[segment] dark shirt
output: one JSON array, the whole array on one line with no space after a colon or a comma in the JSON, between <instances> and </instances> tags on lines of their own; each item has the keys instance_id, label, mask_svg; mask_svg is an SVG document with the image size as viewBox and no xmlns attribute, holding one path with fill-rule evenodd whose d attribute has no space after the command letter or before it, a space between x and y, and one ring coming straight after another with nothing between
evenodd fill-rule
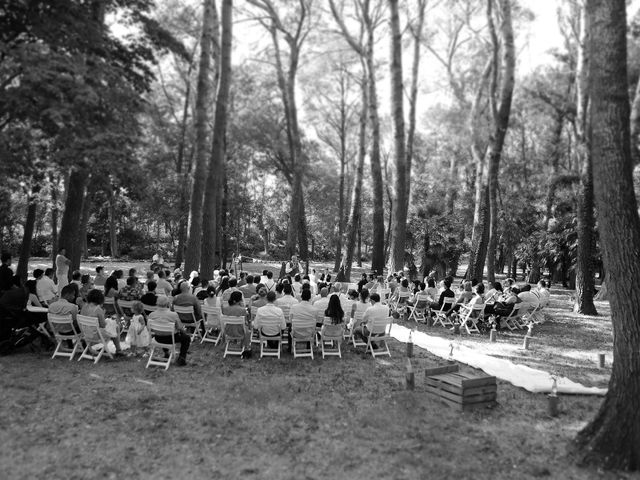
<instances>
[{"instance_id":1,"label":"dark shirt","mask_svg":"<svg viewBox=\"0 0 640 480\"><path fill-rule=\"evenodd\" d=\"M157 295L153 292L146 292L140 299L141 302L146 305L155 306L157 303Z\"/></svg>"},{"instance_id":2,"label":"dark shirt","mask_svg":"<svg viewBox=\"0 0 640 480\"><path fill-rule=\"evenodd\" d=\"M441 306L443 305L444 301L445 298L450 297L455 297L455 293L449 288L446 288L441 294L439 298L438 304Z\"/></svg>"},{"instance_id":3,"label":"dark shirt","mask_svg":"<svg viewBox=\"0 0 640 480\"><path fill-rule=\"evenodd\" d=\"M10 290L12 285L13 271L8 265L2 264L0 267L0 293L6 291Z\"/></svg>"}]
</instances>

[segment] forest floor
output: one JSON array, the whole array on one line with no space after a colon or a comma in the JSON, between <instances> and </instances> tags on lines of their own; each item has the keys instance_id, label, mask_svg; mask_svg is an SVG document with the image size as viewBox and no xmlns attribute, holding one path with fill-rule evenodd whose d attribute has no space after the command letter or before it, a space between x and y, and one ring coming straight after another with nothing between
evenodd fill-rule
<instances>
[{"instance_id":1,"label":"forest floor","mask_svg":"<svg viewBox=\"0 0 640 480\"><path fill-rule=\"evenodd\" d=\"M548 417L546 395L531 393L498 380L498 407L470 412L457 412L425 391L424 368L440 361L427 351L415 348L416 389L408 392L404 387L405 345L391 341L392 358L374 359L347 345L342 359L296 359L285 353L282 359L258 359L255 350L253 359L222 358L223 347L195 344L190 350L188 367L146 370L143 358L130 357L93 363L50 359L50 352L25 350L0 358L0 478L15 479L124 478L321 479L395 478L400 479L444 478L505 479L519 478L606 479L634 477L616 472L605 472L577 467L567 454L572 438L594 416L603 398L595 396L561 396L559 417ZM608 303L596 302L600 317L582 317L571 312L570 291L553 289L548 321L535 330L531 350L520 350L523 333L500 333L497 344L490 344L486 336L462 337L459 341L486 353L568 377L589 386L607 386L610 367L612 336ZM439 336L452 336L448 329L417 327ZM607 354L606 369L598 368L597 353Z\"/></svg>"}]
</instances>

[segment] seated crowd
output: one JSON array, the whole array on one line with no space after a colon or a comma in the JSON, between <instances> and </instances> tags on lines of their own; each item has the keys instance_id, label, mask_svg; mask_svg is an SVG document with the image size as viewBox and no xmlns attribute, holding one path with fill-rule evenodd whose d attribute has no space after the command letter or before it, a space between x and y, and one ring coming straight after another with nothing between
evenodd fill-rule
<instances>
[{"instance_id":1,"label":"seated crowd","mask_svg":"<svg viewBox=\"0 0 640 480\"><path fill-rule=\"evenodd\" d=\"M240 336L244 335L245 356L251 356L251 329L260 329L265 336L275 336L290 327L290 321L315 321L319 329L324 324L343 325L365 339L370 333L370 325L375 319L386 318L401 303L410 307L426 303L430 312L441 309L447 296L456 299L447 314L455 315L462 305L486 303L485 313L493 318L507 315L515 303L525 302L531 305L547 305L550 295L543 280L534 291L527 284L519 290L509 278L506 289L497 281L486 294L483 282L463 281L456 293L451 289L453 278L446 277L437 289L433 274L421 281L411 282L400 272L386 277L365 273L357 284L333 282L329 273L316 274L314 269L307 275L286 275L276 281L272 271L264 270L260 276L242 272L235 276L233 270L215 270L212 279L201 278L195 270L187 277L178 269L172 272L156 265L140 279L135 268L129 269L126 279L123 270L117 269L106 276L103 266L97 266L95 277L76 271L71 274L72 281L58 292L52 269L36 269L24 286L10 268L11 256L3 253L0 271L0 341L7 340L15 328L38 327L46 333L47 313L71 315L75 324L78 313L96 318L104 337L113 341L117 355L122 355L120 342L123 329L127 331L126 341L136 354L136 348L149 346L149 333L146 329L147 319L163 320L175 325L174 339L181 345L177 363L184 366L192 337L187 332L188 327L194 328L203 317L203 307L220 307L223 315L244 316L246 324ZM193 307L193 314L187 315L173 311L177 307ZM121 316L122 307L126 302L128 315ZM123 316L127 321L123 324L119 321Z\"/></svg>"}]
</instances>

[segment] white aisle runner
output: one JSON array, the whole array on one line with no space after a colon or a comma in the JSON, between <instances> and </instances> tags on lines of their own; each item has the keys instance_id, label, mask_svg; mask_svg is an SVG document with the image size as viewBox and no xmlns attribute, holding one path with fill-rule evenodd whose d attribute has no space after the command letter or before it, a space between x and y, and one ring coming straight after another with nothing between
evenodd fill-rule
<instances>
[{"instance_id":1,"label":"white aisle runner","mask_svg":"<svg viewBox=\"0 0 640 480\"><path fill-rule=\"evenodd\" d=\"M515 364L508 360L496 358L479 352L465 346L457 344L453 350L453 360L457 361L482 370L488 374L509 382L516 386L535 393L551 393L552 381L550 373L525 366ZM437 356L446 359L450 358L452 340L430 335L415 330L412 339L415 345L425 349ZM559 393L593 395L606 395L607 388L587 387L563 377L557 377L557 389ZM392 337L404 343L408 341L410 329L400 325L393 324L391 332Z\"/></svg>"}]
</instances>

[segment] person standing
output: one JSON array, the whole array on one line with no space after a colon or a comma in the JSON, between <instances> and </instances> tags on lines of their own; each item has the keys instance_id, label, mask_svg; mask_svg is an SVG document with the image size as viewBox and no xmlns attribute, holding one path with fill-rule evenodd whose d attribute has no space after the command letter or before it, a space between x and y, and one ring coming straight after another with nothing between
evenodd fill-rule
<instances>
[{"instance_id":1,"label":"person standing","mask_svg":"<svg viewBox=\"0 0 640 480\"><path fill-rule=\"evenodd\" d=\"M63 287L69 283L68 275L71 262L66 256L66 249L63 247L61 247L55 260L56 268L56 275L58 283L58 291L61 291Z\"/></svg>"},{"instance_id":2,"label":"person standing","mask_svg":"<svg viewBox=\"0 0 640 480\"><path fill-rule=\"evenodd\" d=\"M10 253L6 252L2 252L1 256L0 275L0 295L4 292L12 288L13 278L13 271L10 267L12 261L12 257Z\"/></svg>"}]
</instances>

